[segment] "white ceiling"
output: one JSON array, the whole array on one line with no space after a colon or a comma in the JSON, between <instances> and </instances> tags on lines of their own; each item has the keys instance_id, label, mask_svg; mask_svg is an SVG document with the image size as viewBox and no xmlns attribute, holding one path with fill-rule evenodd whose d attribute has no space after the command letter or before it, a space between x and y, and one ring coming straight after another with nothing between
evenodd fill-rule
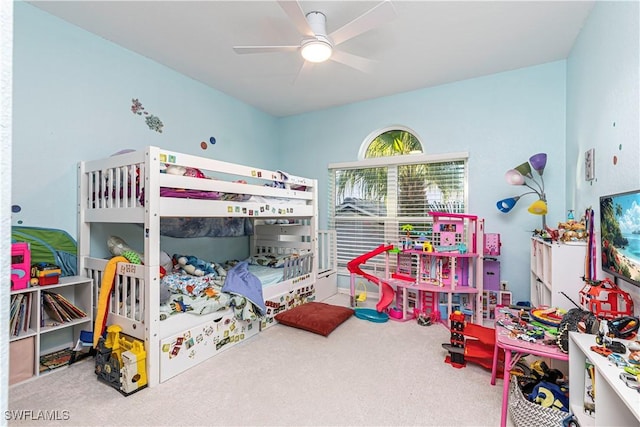
<instances>
[{"instance_id":1,"label":"white ceiling","mask_svg":"<svg viewBox=\"0 0 640 427\"><path fill-rule=\"evenodd\" d=\"M303 61L298 52L239 55L231 47L238 45L290 45L300 43L301 37L293 23L276 1L29 1L34 5L78 26L275 116L287 116L510 70L563 59L567 57L594 3L589 1L392 1L397 17L384 25L345 42L338 47L343 51L375 60L372 72L365 73L333 61L314 65L298 76ZM326 15L328 34L377 5L379 1L301 1L303 12L320 11Z\"/></svg>"}]
</instances>

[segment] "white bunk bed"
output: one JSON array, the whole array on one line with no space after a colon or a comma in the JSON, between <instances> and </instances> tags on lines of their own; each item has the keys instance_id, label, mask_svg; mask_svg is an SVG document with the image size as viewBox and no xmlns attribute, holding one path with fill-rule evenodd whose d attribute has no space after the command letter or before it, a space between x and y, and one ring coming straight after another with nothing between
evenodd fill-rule
<instances>
[{"instance_id":1,"label":"white bunk bed","mask_svg":"<svg viewBox=\"0 0 640 427\"><path fill-rule=\"evenodd\" d=\"M274 323L273 316L278 312L315 299L323 299L335 293L335 234L321 232L323 252L332 252L318 257L317 202L317 180L180 153L149 146L143 150L129 152L98 160L79 162L78 211L79 219L78 242L79 273L94 279L94 311L97 306L103 277L110 258L92 255L98 242L92 236L92 224L138 224L143 242L144 264L117 263L108 311L107 324L119 324L123 333L144 342L148 385L153 386L178 374ZM200 315L187 313L163 317L160 308L161 223L163 218L250 218L253 225L253 235L249 238L251 255L271 255L279 257L289 254L297 254L283 261L282 278L278 283L262 288L267 315L259 319L239 319L231 308ZM173 174L172 167L199 171L198 177ZM317 282L319 260L322 264L322 281Z\"/></svg>"}]
</instances>

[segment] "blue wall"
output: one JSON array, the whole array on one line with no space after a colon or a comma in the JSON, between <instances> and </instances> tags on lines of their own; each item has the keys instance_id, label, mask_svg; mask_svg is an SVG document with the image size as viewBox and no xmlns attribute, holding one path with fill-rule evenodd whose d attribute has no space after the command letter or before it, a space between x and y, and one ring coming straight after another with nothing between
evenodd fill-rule
<instances>
[{"instance_id":1,"label":"blue wall","mask_svg":"<svg viewBox=\"0 0 640 427\"><path fill-rule=\"evenodd\" d=\"M639 24L640 2L597 2L582 30L567 61L567 173L566 178L567 206L582 210L592 205L596 214L596 231L599 227L598 196L631 190L640 189L640 90L640 29ZM595 181L584 181L584 153L591 148L595 148ZM636 313L640 313L640 289L621 283L624 289L635 295ZM598 273L598 278L603 278L602 273Z\"/></svg>"},{"instance_id":2,"label":"blue wall","mask_svg":"<svg viewBox=\"0 0 640 427\"><path fill-rule=\"evenodd\" d=\"M396 124L404 125L414 130L421 139L426 153L433 154L465 151L469 153L469 212L485 219L487 232L500 233L503 242L502 277L508 280L518 299L529 299L529 237L533 229L541 227L541 218L528 214L526 207L536 199L527 195L509 215L498 212L495 205L498 200L525 192L506 183L504 173L539 152L548 152L548 163L544 176L548 191L549 207L548 224L564 219L565 109L565 60L411 92L318 112L280 119L280 151L285 164L291 165L292 173L305 173L322 178L326 177L328 163L355 161L362 143L372 131ZM327 181L320 179L320 211L321 227L327 224ZM307 158L315 159L312 163L297 163L301 153L301 142Z\"/></svg>"},{"instance_id":3,"label":"blue wall","mask_svg":"<svg viewBox=\"0 0 640 427\"><path fill-rule=\"evenodd\" d=\"M273 169L282 166L272 144L277 134L277 122L273 117L161 65L96 36L23 2L16 2L14 12L13 175L12 204L21 206L22 211L13 214L12 224L61 228L76 236L76 167L78 161L102 158L126 148L140 148L153 145L182 152L230 161L237 161ZM148 128L143 117L131 113L132 98L139 99L146 111L160 118L164 125L162 134ZM218 140L205 151L199 146L202 141L208 142L212 135Z\"/></svg>"},{"instance_id":4,"label":"blue wall","mask_svg":"<svg viewBox=\"0 0 640 427\"><path fill-rule=\"evenodd\" d=\"M596 5L569 59L306 114L277 119L158 64L67 23L23 2L15 5L13 163L12 203L23 208L12 216L12 223L57 227L76 235L76 165L79 160L103 157L122 149L156 145L190 153L288 171L320 179L320 226L327 226L327 164L356 160L361 143L372 132L395 124L411 128L422 138L427 154L467 151L470 157L470 212L486 219L486 231L500 233L503 241L502 278L508 280L517 300L529 298L529 238L532 229L540 227L541 219L525 212L531 197L526 198L508 215L495 210L495 201L519 192L504 181L504 173L537 152L547 152L550 158L544 175L549 201L549 225L564 219L568 208L580 211L595 203L597 193L638 186L638 2L603 2ZM617 156L625 159L611 174L597 166L598 185L608 184L600 189L581 182L578 168L584 150L595 146L598 166L610 162L616 142L624 142L624 151ZM164 122L163 134L148 129L142 118L131 113L131 98L139 98L146 110ZM199 146L213 135L218 143L204 151Z\"/></svg>"}]
</instances>

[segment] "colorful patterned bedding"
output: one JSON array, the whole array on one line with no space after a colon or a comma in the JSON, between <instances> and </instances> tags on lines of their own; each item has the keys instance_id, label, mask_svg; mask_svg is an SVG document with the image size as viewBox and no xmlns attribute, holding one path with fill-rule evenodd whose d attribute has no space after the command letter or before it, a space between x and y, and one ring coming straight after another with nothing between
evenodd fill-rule
<instances>
[{"instance_id":1,"label":"colorful patterned bedding","mask_svg":"<svg viewBox=\"0 0 640 427\"><path fill-rule=\"evenodd\" d=\"M161 280L161 289L166 295L160 307L160 319L164 320L173 314L184 313L202 315L233 308L236 318L244 320L255 320L262 316L266 310L262 293L262 288L278 283L283 280L283 268L254 264L256 258L265 257L255 257L250 260L238 263L227 271L226 277L214 273L201 276L194 276L181 271L164 276Z\"/></svg>"}]
</instances>

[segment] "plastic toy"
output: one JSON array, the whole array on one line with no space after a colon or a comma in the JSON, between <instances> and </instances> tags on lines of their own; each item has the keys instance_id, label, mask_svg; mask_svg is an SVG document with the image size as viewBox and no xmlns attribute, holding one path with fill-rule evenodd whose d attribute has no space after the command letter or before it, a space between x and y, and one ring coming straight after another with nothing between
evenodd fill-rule
<instances>
[{"instance_id":1,"label":"plastic toy","mask_svg":"<svg viewBox=\"0 0 640 427\"><path fill-rule=\"evenodd\" d=\"M591 345L590 350L604 357L608 357L609 355L613 353L611 350L605 347L597 346L592 346Z\"/></svg>"},{"instance_id":2,"label":"plastic toy","mask_svg":"<svg viewBox=\"0 0 640 427\"><path fill-rule=\"evenodd\" d=\"M622 372L619 374L619 378L624 382L627 387L638 390L640 393L640 382L637 376L635 375L630 374L626 372Z\"/></svg>"},{"instance_id":3,"label":"plastic toy","mask_svg":"<svg viewBox=\"0 0 640 427\"><path fill-rule=\"evenodd\" d=\"M358 303L362 303L366 301L367 297L367 291L365 283L362 281L358 281L359 286L362 290L362 292L356 295L355 298L355 305L357 306Z\"/></svg>"},{"instance_id":4,"label":"plastic toy","mask_svg":"<svg viewBox=\"0 0 640 427\"><path fill-rule=\"evenodd\" d=\"M631 365L629 365L624 367L624 371L629 373L633 375L640 375L640 367L638 367Z\"/></svg>"},{"instance_id":5,"label":"plastic toy","mask_svg":"<svg viewBox=\"0 0 640 427\"><path fill-rule=\"evenodd\" d=\"M347 267L350 273L351 279L351 306L355 308L355 276L359 275L364 277L371 282L377 284L380 288L380 297L376 306L377 312L382 312L387 309L395 297L395 293L389 282L370 274L363 272L359 265L366 263L367 260L377 255L393 249L393 245L382 245L372 251L362 255L348 262Z\"/></svg>"},{"instance_id":6,"label":"plastic toy","mask_svg":"<svg viewBox=\"0 0 640 427\"><path fill-rule=\"evenodd\" d=\"M465 340L463 332L465 323L464 320L464 315L459 311L454 311L449 317L451 324L450 323L451 336L449 344L442 344L442 347L449 351L449 355L445 359L445 363L449 363L453 367L458 369L466 366L465 355Z\"/></svg>"},{"instance_id":7,"label":"plastic toy","mask_svg":"<svg viewBox=\"0 0 640 427\"><path fill-rule=\"evenodd\" d=\"M567 390L556 384L549 382L540 382L535 386L533 391L529 396L530 401L537 403L546 408L552 408L568 412L569 410L569 402Z\"/></svg>"},{"instance_id":8,"label":"plastic toy","mask_svg":"<svg viewBox=\"0 0 640 427\"><path fill-rule=\"evenodd\" d=\"M354 313L356 317L363 320L367 320L376 323L384 323L389 319L389 315L386 313L376 311L378 310L367 308L356 308Z\"/></svg>"},{"instance_id":9,"label":"plastic toy","mask_svg":"<svg viewBox=\"0 0 640 427\"><path fill-rule=\"evenodd\" d=\"M402 319L403 315L403 311L394 307L390 307L387 311L388 314L390 318L392 318L398 320Z\"/></svg>"},{"instance_id":10,"label":"plastic toy","mask_svg":"<svg viewBox=\"0 0 640 427\"><path fill-rule=\"evenodd\" d=\"M124 256L115 256L108 261L104 271L100 288L100 293L98 297L98 302L96 308L96 315L94 323L94 335L93 344L94 348L97 348L99 340L105 330L107 320L109 303L114 283L116 272L117 262L129 262Z\"/></svg>"},{"instance_id":11,"label":"plastic toy","mask_svg":"<svg viewBox=\"0 0 640 427\"><path fill-rule=\"evenodd\" d=\"M409 224L403 224L400 229L406 233L406 237L409 238L411 237L411 232L414 230L413 225Z\"/></svg>"},{"instance_id":12,"label":"plastic toy","mask_svg":"<svg viewBox=\"0 0 640 427\"><path fill-rule=\"evenodd\" d=\"M449 355L445 358L445 362L456 368L461 368L465 366L467 362L477 364L487 369L492 370L493 356L495 344L495 329L471 323L465 321L464 314L460 311L456 311L449 316L451 322L450 326L451 334L451 338L450 343L442 344L442 347L449 351ZM497 377L502 379L504 367L504 352L499 352Z\"/></svg>"},{"instance_id":13,"label":"plastic toy","mask_svg":"<svg viewBox=\"0 0 640 427\"><path fill-rule=\"evenodd\" d=\"M530 364L530 369L531 373L536 380L537 381L544 381L554 383L558 383L558 381L564 378L563 374L560 370L556 369L551 369L544 360L536 360Z\"/></svg>"},{"instance_id":14,"label":"plastic toy","mask_svg":"<svg viewBox=\"0 0 640 427\"><path fill-rule=\"evenodd\" d=\"M609 321L603 319L600 322L598 334L597 334L595 339L597 344L607 348L613 352L622 354L626 353L626 347L623 343L613 340L613 335L610 331L609 326Z\"/></svg>"},{"instance_id":15,"label":"plastic toy","mask_svg":"<svg viewBox=\"0 0 640 427\"><path fill-rule=\"evenodd\" d=\"M410 239L413 226L407 223L399 228L408 235L400 235L401 250L388 244L380 246L348 262L347 267L351 275L351 307L355 307L360 293L356 288L356 277L361 276L380 287L379 299L375 309L381 312L387 310L395 302L391 319L404 321L421 318L424 325L426 317L433 321L444 322L453 310L460 310L469 317L471 321L479 322L482 318L482 298L474 292L469 292L470 287L480 286L481 279L477 273L476 262L478 255L476 251L482 240L484 221L473 215L437 212L428 212L434 219L433 229L421 233L415 241ZM384 272L381 264L378 272L363 271L362 264L379 255L384 255ZM395 263L389 260L390 253L398 257ZM447 301L441 300L442 295L448 297ZM389 271L394 266L396 271ZM447 252L435 253L439 250ZM396 311L402 312L400 317Z\"/></svg>"},{"instance_id":16,"label":"plastic toy","mask_svg":"<svg viewBox=\"0 0 640 427\"><path fill-rule=\"evenodd\" d=\"M597 281L585 280L585 286L579 291L580 297L580 303L583 309L590 311L595 314L598 318L613 319L622 316L631 316L633 313L633 302L629 294L621 289L613 282L607 278L601 281Z\"/></svg>"},{"instance_id":17,"label":"plastic toy","mask_svg":"<svg viewBox=\"0 0 640 427\"><path fill-rule=\"evenodd\" d=\"M30 281L31 255L28 243L25 242L11 243L11 290L26 289Z\"/></svg>"},{"instance_id":18,"label":"plastic toy","mask_svg":"<svg viewBox=\"0 0 640 427\"><path fill-rule=\"evenodd\" d=\"M616 353L613 353L607 356L607 360L614 364L615 366L624 368L624 367L628 366L627 362L626 361L621 355Z\"/></svg>"},{"instance_id":19,"label":"plastic toy","mask_svg":"<svg viewBox=\"0 0 640 427\"><path fill-rule=\"evenodd\" d=\"M609 332L612 337L616 338L629 339L635 336L638 330L639 325L640 321L637 317L629 316L624 316L619 318L608 321Z\"/></svg>"},{"instance_id":20,"label":"plastic toy","mask_svg":"<svg viewBox=\"0 0 640 427\"><path fill-rule=\"evenodd\" d=\"M59 282L59 278L61 274L61 270L59 266L44 262L39 263L31 265L31 275L32 279L36 279L31 284L36 284L41 286L48 285L56 284Z\"/></svg>"},{"instance_id":21,"label":"plastic toy","mask_svg":"<svg viewBox=\"0 0 640 427\"><path fill-rule=\"evenodd\" d=\"M541 308L532 309L530 314L533 319L534 320L542 324L554 327L558 327L564 315L567 314L563 310L555 308L539 307Z\"/></svg>"},{"instance_id":22,"label":"plastic toy","mask_svg":"<svg viewBox=\"0 0 640 427\"><path fill-rule=\"evenodd\" d=\"M435 251L436 252L458 253L463 254L467 253L467 246L463 243L459 243L455 245L441 245L433 246L433 250L431 252Z\"/></svg>"},{"instance_id":23,"label":"plastic toy","mask_svg":"<svg viewBox=\"0 0 640 427\"><path fill-rule=\"evenodd\" d=\"M119 390L123 395L127 396L147 386L146 363L146 355L143 342L138 340L119 335L122 329L119 325L112 325L107 328L107 338L100 337L97 348L95 370L98 379Z\"/></svg>"}]
</instances>

